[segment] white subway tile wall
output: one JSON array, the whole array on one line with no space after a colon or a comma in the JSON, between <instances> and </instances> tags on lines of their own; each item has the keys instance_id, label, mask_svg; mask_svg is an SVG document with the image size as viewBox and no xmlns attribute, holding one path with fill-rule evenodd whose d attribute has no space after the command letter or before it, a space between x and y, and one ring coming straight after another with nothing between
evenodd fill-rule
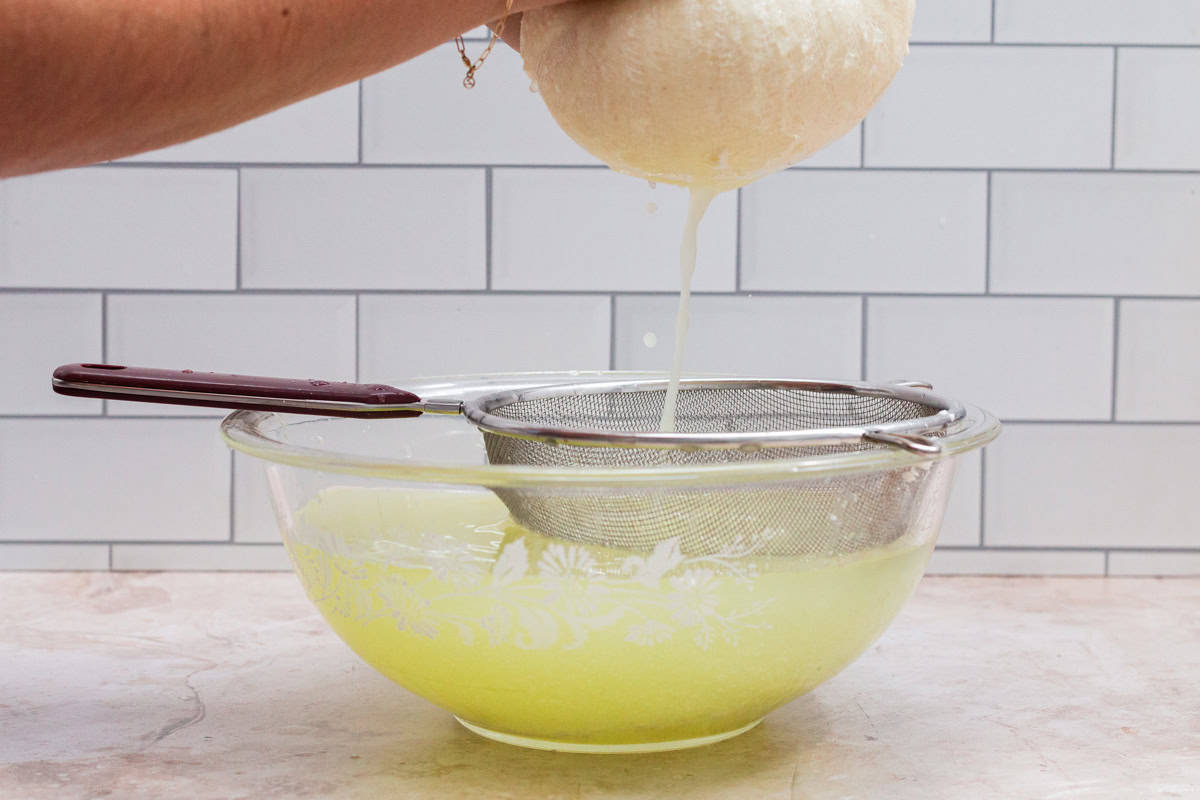
<instances>
[{"instance_id":1,"label":"white subway tile wall","mask_svg":"<svg viewBox=\"0 0 1200 800\"><path fill-rule=\"evenodd\" d=\"M1200 356L1185 345L1200 343L1200 301L1184 300L1130 300L1121 301L1120 309L1122 337L1119 343L1117 368L1120 375L1116 404L1116 417L1121 420L1166 422L1173 421L1200 422Z\"/></svg>"},{"instance_id":2,"label":"white subway tile wall","mask_svg":"<svg viewBox=\"0 0 1200 800\"><path fill-rule=\"evenodd\" d=\"M486 176L483 169L388 169L286 168L246 169L241 177L241 285L248 288L327 289L483 289L486 282Z\"/></svg>"},{"instance_id":3,"label":"white subway tile wall","mask_svg":"<svg viewBox=\"0 0 1200 800\"><path fill-rule=\"evenodd\" d=\"M988 42L991 36L992 20L992 0L919 0L911 38L912 42Z\"/></svg>"},{"instance_id":4,"label":"white subway tile wall","mask_svg":"<svg viewBox=\"0 0 1200 800\"><path fill-rule=\"evenodd\" d=\"M96 167L15 178L0 182L0 287L213 290L236 289L238 216L237 169L169 169Z\"/></svg>"},{"instance_id":5,"label":"white subway tile wall","mask_svg":"<svg viewBox=\"0 0 1200 800\"><path fill-rule=\"evenodd\" d=\"M666 369L673 343L678 243L687 195L611 173L558 130L510 50L498 47L470 93L451 44L397 67L208 137L106 165L0 181L0 569L287 569L259 465L223 448L215 412L58 397L47 388L50 369L68 361L101 361L391 382L408 375L515 369ZM1002 416L1007 430L987 452L963 459L931 571L940 574L1200 575L1200 511L1190 497L1200 479L1200 462L1185 455L1200 444L1200 81L1200 3L1163 0L919 0L911 55L899 78L864 124L796 168L718 198L703 223L688 369L740 373L781 373L859 379L922 378Z\"/></svg>"},{"instance_id":6,"label":"white subway tile wall","mask_svg":"<svg viewBox=\"0 0 1200 800\"><path fill-rule=\"evenodd\" d=\"M38 542L193 541L228 541L230 534L230 456L217 434L214 419L121 419L93 418L0 419L0 541Z\"/></svg>"},{"instance_id":7,"label":"white subway tile wall","mask_svg":"<svg viewBox=\"0 0 1200 800\"><path fill-rule=\"evenodd\" d=\"M495 169L492 184L492 240L491 289L526 291L679 291L678 253L680 232L687 213L688 195L683 189L670 185L654 186L606 170ZM724 193L713 200L699 231L695 291L730 291L736 286L738 194Z\"/></svg>"},{"instance_id":8,"label":"white subway tile wall","mask_svg":"<svg viewBox=\"0 0 1200 800\"><path fill-rule=\"evenodd\" d=\"M47 391L47 366L74 361L93 361L101 359L103 297L100 293L0 293L0 373L3 377L0 399L0 415L102 414L102 401L62 396Z\"/></svg>"},{"instance_id":9,"label":"white subway tile wall","mask_svg":"<svg viewBox=\"0 0 1200 800\"><path fill-rule=\"evenodd\" d=\"M1108 574L1126 576L1194 576L1200 573L1200 552L1159 552L1137 551L1117 551L1111 553L1109 557Z\"/></svg>"},{"instance_id":10,"label":"white subway tile wall","mask_svg":"<svg viewBox=\"0 0 1200 800\"><path fill-rule=\"evenodd\" d=\"M1110 48L938 46L914 45L900 74L865 121L865 165L875 167L1052 168L1104 168L1110 166L1111 148L1114 50Z\"/></svg>"},{"instance_id":11,"label":"white subway tile wall","mask_svg":"<svg viewBox=\"0 0 1200 800\"><path fill-rule=\"evenodd\" d=\"M803 171L790 170L764 178L743 190L741 289L748 291L786 291L971 293L984 291L987 247L987 175L982 172Z\"/></svg>"},{"instance_id":12,"label":"white subway tile wall","mask_svg":"<svg viewBox=\"0 0 1200 800\"><path fill-rule=\"evenodd\" d=\"M83 570L104 570L109 568L110 551L112 546L108 544L9 544L0 544L0 568L8 570L38 570L42 571Z\"/></svg>"},{"instance_id":13,"label":"white subway tile wall","mask_svg":"<svg viewBox=\"0 0 1200 800\"><path fill-rule=\"evenodd\" d=\"M1133 424L1012 424L987 452L987 496L984 520L984 544L1011 547L1125 548L1194 548L1200 525L1200 507L1192 499L1197 477L1185 454L1200 446L1200 426Z\"/></svg>"},{"instance_id":14,"label":"white subway tile wall","mask_svg":"<svg viewBox=\"0 0 1200 800\"><path fill-rule=\"evenodd\" d=\"M696 295L691 302L691 321L686 352L686 369L727 374L780 376L801 375L823 378L857 377L861 355L861 300L857 297L761 297ZM617 298L616 314L615 368L660 371L670 359L675 343L675 320L679 298L675 295L631 295Z\"/></svg>"},{"instance_id":15,"label":"white subway tile wall","mask_svg":"<svg viewBox=\"0 0 1200 800\"><path fill-rule=\"evenodd\" d=\"M1200 269L1196 269L1200 245L1200 172L1165 174L1121 173L1039 173L1000 173L993 176L992 197L990 289L995 292L1021 294L1200 295Z\"/></svg>"},{"instance_id":16,"label":"white subway tile wall","mask_svg":"<svg viewBox=\"0 0 1200 800\"><path fill-rule=\"evenodd\" d=\"M123 571L189 570L202 571L285 571L291 568L287 554L281 543L265 544L117 544L113 545L111 569Z\"/></svg>"},{"instance_id":17,"label":"white subway tile wall","mask_svg":"<svg viewBox=\"0 0 1200 800\"><path fill-rule=\"evenodd\" d=\"M1041 42L1064 43L1189 45L1200 45L1200 5L1191 0L995 0L996 8L995 32L997 42Z\"/></svg>"},{"instance_id":18,"label":"white subway tile wall","mask_svg":"<svg viewBox=\"0 0 1200 800\"><path fill-rule=\"evenodd\" d=\"M532 295L440 294L436 295L383 295L363 296L360 307L360 375L366 381L397 381L404 376L462 374L483 372L588 369L607 369L610 360L611 300L599 295Z\"/></svg>"},{"instance_id":19,"label":"white subway tile wall","mask_svg":"<svg viewBox=\"0 0 1200 800\"><path fill-rule=\"evenodd\" d=\"M1045 575L1104 575L1105 553L1093 551L1046 550L1017 550L947 549L937 550L929 562L928 573L938 575L986 575L1009 576Z\"/></svg>"},{"instance_id":20,"label":"white subway tile wall","mask_svg":"<svg viewBox=\"0 0 1200 800\"><path fill-rule=\"evenodd\" d=\"M1200 169L1200 149L1195 145L1200 139L1200 106L1186 101L1195 97L1200 81L1200 48L1184 49L1127 48L1120 51L1117 86L1116 146L1115 155L1117 167L1132 169ZM1197 19L1195 30L1200 31L1200 3L1193 3L1193 14Z\"/></svg>"},{"instance_id":21,"label":"white subway tile wall","mask_svg":"<svg viewBox=\"0 0 1200 800\"><path fill-rule=\"evenodd\" d=\"M879 297L867 300L866 377L874 382L916 377L940 387L949 387L1006 420L1033 419L1108 420L1111 414L1113 317L1113 299L1089 299L961 297L942 298Z\"/></svg>"}]
</instances>

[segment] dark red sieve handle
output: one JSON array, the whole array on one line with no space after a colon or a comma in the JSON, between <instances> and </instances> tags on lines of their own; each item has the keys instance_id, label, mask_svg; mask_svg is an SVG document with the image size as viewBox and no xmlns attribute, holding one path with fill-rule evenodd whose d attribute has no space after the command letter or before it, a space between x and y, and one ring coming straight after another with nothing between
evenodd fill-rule
<instances>
[{"instance_id":1,"label":"dark red sieve handle","mask_svg":"<svg viewBox=\"0 0 1200 800\"><path fill-rule=\"evenodd\" d=\"M214 373L189 370L169 370L106 364L79 363L60 366L53 373L53 388L56 393L73 396L220 408L245 409L351 417L410 417L422 414L421 399L416 394L385 385Z\"/></svg>"}]
</instances>

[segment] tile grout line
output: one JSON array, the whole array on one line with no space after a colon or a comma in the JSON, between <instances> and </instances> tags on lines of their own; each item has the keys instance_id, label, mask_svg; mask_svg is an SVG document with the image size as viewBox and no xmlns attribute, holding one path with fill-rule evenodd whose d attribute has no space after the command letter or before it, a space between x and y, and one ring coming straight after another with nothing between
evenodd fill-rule
<instances>
[{"instance_id":1,"label":"tile grout line","mask_svg":"<svg viewBox=\"0 0 1200 800\"><path fill-rule=\"evenodd\" d=\"M354 375L356 383L361 381L361 295L357 294L354 297L354 316L355 320L354 341Z\"/></svg>"},{"instance_id":2,"label":"tile grout line","mask_svg":"<svg viewBox=\"0 0 1200 800\"><path fill-rule=\"evenodd\" d=\"M493 188L494 172L493 167L489 166L485 168L485 291L491 291L493 287L492 265L493 257Z\"/></svg>"},{"instance_id":3,"label":"tile grout line","mask_svg":"<svg viewBox=\"0 0 1200 800\"><path fill-rule=\"evenodd\" d=\"M857 169L863 169L866 167L865 160L866 138L866 118L864 117L859 126L860 132L860 150L859 154L860 158L860 162ZM851 170L855 168L847 168Z\"/></svg>"},{"instance_id":4,"label":"tile grout line","mask_svg":"<svg viewBox=\"0 0 1200 800\"><path fill-rule=\"evenodd\" d=\"M991 0L990 34L989 40L986 44L996 44L996 0Z\"/></svg>"},{"instance_id":5,"label":"tile grout line","mask_svg":"<svg viewBox=\"0 0 1200 800\"><path fill-rule=\"evenodd\" d=\"M1110 169L1115 171L1116 167L1115 161L1117 142L1117 113L1118 91L1118 70L1119 48L1114 45L1113 50L1112 101L1111 112L1110 153Z\"/></svg>"},{"instance_id":6,"label":"tile grout line","mask_svg":"<svg viewBox=\"0 0 1200 800\"><path fill-rule=\"evenodd\" d=\"M1105 549L1104 554L1104 575L1105 577L1109 576L1110 572L1110 561L1111 551Z\"/></svg>"},{"instance_id":7,"label":"tile grout line","mask_svg":"<svg viewBox=\"0 0 1200 800\"><path fill-rule=\"evenodd\" d=\"M1119 377L1119 335L1121 318L1120 314L1122 299L1118 297L1114 299L1113 322L1112 351L1111 398L1110 421L1117 422L1118 381Z\"/></svg>"},{"instance_id":8,"label":"tile grout line","mask_svg":"<svg viewBox=\"0 0 1200 800\"><path fill-rule=\"evenodd\" d=\"M113 571L114 547L113 543L106 543L107 547L107 565L108 571Z\"/></svg>"}]
</instances>

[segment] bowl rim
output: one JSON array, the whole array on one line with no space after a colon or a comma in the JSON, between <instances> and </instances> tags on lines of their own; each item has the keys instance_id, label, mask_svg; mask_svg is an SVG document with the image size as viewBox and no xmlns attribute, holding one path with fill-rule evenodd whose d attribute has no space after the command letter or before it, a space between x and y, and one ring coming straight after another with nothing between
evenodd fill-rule
<instances>
[{"instance_id":1,"label":"bowl rim","mask_svg":"<svg viewBox=\"0 0 1200 800\"><path fill-rule=\"evenodd\" d=\"M319 421L354 425L362 420L239 410L225 417L220 426L223 441L235 450L265 461L311 470L414 483L488 487L607 486L651 487L769 482L808 477L892 469L953 458L991 443L1001 432L1000 422L986 410L963 402L966 418L941 440L944 449L940 455L920 455L898 448L804 456L799 458L707 465L636 467L589 467L571 468L538 466L439 464L433 462L371 456L290 444L272 435L274 431L290 425ZM628 371L565 371L488 373L411 379L395 382L430 399L439 392L448 397L476 392L495 391L498 385L543 386L556 383L661 377L660 373ZM709 373L690 377L718 377Z\"/></svg>"}]
</instances>

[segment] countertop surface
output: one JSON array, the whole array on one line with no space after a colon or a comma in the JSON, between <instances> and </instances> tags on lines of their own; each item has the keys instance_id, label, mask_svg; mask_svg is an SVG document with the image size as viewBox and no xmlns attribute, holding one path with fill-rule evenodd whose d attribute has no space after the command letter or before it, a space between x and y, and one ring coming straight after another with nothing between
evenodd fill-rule
<instances>
[{"instance_id":1,"label":"countertop surface","mask_svg":"<svg viewBox=\"0 0 1200 800\"><path fill-rule=\"evenodd\" d=\"M629 756L564 754L521 749L485 740L464 730L445 712L384 679L359 661L312 610L293 576L284 574L0 573L0 798L354 798L487 797L902 798L1200 798L1200 579L927 578L886 635L841 675L772 714L759 727L727 742L687 751Z\"/></svg>"}]
</instances>

